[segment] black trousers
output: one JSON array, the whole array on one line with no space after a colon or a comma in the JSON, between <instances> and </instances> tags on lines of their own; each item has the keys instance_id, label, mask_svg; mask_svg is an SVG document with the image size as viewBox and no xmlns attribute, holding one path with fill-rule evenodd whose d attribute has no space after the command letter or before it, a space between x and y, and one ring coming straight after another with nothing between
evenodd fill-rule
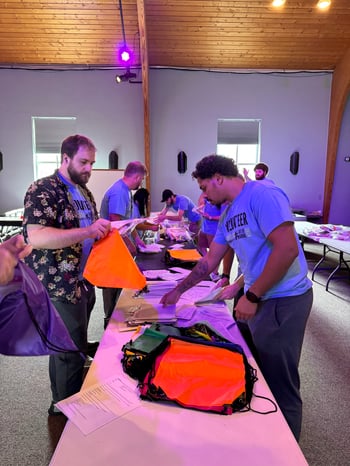
<instances>
[{"instance_id":1,"label":"black trousers","mask_svg":"<svg viewBox=\"0 0 350 466\"><path fill-rule=\"evenodd\" d=\"M61 400L76 393L80 390L83 379L83 370L85 360L80 353L61 353L49 356L49 375L51 384L52 400L56 402ZM87 350L87 332L89 317L96 301L95 290L93 286L86 282L82 282L81 287L81 300L76 304L58 301L52 301L65 324L76 346L85 354Z\"/></svg>"},{"instance_id":2,"label":"black trousers","mask_svg":"<svg viewBox=\"0 0 350 466\"><path fill-rule=\"evenodd\" d=\"M122 290L121 288L103 288L102 290L103 302L105 318L105 329L113 312Z\"/></svg>"}]
</instances>

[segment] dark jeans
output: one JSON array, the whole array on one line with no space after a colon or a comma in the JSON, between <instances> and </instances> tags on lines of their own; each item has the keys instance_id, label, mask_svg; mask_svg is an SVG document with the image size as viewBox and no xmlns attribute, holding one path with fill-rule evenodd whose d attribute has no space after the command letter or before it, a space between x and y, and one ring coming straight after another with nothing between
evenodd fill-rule
<instances>
[{"instance_id":1,"label":"dark jeans","mask_svg":"<svg viewBox=\"0 0 350 466\"><path fill-rule=\"evenodd\" d=\"M52 394L52 400L56 402L61 400L76 393L80 390L82 384L83 378L84 359L80 353L61 353L49 356L49 372ZM85 354L87 350L87 328L90 315L96 300L94 287L87 283L83 283L81 287L82 296L80 302L76 304L58 301L52 301L65 324L76 346Z\"/></svg>"}]
</instances>

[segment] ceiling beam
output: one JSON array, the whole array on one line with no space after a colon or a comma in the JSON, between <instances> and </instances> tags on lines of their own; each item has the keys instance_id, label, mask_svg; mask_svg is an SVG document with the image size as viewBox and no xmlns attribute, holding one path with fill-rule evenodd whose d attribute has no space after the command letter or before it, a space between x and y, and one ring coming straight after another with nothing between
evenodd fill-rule
<instances>
[{"instance_id":1,"label":"ceiling beam","mask_svg":"<svg viewBox=\"0 0 350 466\"><path fill-rule=\"evenodd\" d=\"M147 34L144 0L137 0L137 8L139 32L141 65L142 77L143 102L144 120L144 153L145 163L148 173L146 180L146 187L150 192L150 129L149 106L149 70L148 57Z\"/></svg>"}]
</instances>

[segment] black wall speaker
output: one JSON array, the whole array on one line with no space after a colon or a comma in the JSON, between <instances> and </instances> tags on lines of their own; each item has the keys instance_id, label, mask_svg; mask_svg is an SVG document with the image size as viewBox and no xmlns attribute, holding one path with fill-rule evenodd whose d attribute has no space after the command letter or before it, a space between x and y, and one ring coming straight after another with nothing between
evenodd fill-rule
<instances>
[{"instance_id":1,"label":"black wall speaker","mask_svg":"<svg viewBox=\"0 0 350 466\"><path fill-rule=\"evenodd\" d=\"M295 151L290 157L290 172L295 175L298 173L299 165L299 152Z\"/></svg>"},{"instance_id":2,"label":"black wall speaker","mask_svg":"<svg viewBox=\"0 0 350 466\"><path fill-rule=\"evenodd\" d=\"M1 151L0 154L0 172L3 168L3 155Z\"/></svg>"},{"instance_id":3,"label":"black wall speaker","mask_svg":"<svg viewBox=\"0 0 350 466\"><path fill-rule=\"evenodd\" d=\"M178 172L181 173L185 173L187 169L187 156L185 152L184 151L180 151L178 154L177 159L178 157Z\"/></svg>"},{"instance_id":4,"label":"black wall speaker","mask_svg":"<svg viewBox=\"0 0 350 466\"><path fill-rule=\"evenodd\" d=\"M118 156L117 152L113 150L113 151L110 152L109 157L109 169L118 169Z\"/></svg>"}]
</instances>

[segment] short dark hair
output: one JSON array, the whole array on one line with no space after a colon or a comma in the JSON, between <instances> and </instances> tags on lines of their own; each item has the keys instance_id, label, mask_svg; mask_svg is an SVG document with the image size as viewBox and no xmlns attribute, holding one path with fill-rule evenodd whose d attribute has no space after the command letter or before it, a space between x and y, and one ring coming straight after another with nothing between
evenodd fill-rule
<instances>
[{"instance_id":1,"label":"short dark hair","mask_svg":"<svg viewBox=\"0 0 350 466\"><path fill-rule=\"evenodd\" d=\"M268 165L267 165L264 163L261 162L255 165L257 166L254 167L254 171L258 169L263 170L265 173L266 174L268 173L269 169Z\"/></svg>"},{"instance_id":2,"label":"short dark hair","mask_svg":"<svg viewBox=\"0 0 350 466\"><path fill-rule=\"evenodd\" d=\"M91 150L96 151L96 147L90 139L85 136L76 134L76 135L69 136L62 142L61 149L61 163L63 160L63 155L65 154L71 159L73 159L75 155L78 151L81 146L86 147Z\"/></svg>"},{"instance_id":3,"label":"short dark hair","mask_svg":"<svg viewBox=\"0 0 350 466\"><path fill-rule=\"evenodd\" d=\"M192 173L192 178L208 179L212 178L216 174L218 174L229 177L238 177L238 170L237 166L234 161L230 158L214 154L205 157L196 164L196 169Z\"/></svg>"},{"instance_id":4,"label":"short dark hair","mask_svg":"<svg viewBox=\"0 0 350 466\"><path fill-rule=\"evenodd\" d=\"M135 174L140 175L146 176L147 174L147 170L145 166L139 161L133 161L128 163L124 172L124 176L129 177L135 175Z\"/></svg>"}]
</instances>

